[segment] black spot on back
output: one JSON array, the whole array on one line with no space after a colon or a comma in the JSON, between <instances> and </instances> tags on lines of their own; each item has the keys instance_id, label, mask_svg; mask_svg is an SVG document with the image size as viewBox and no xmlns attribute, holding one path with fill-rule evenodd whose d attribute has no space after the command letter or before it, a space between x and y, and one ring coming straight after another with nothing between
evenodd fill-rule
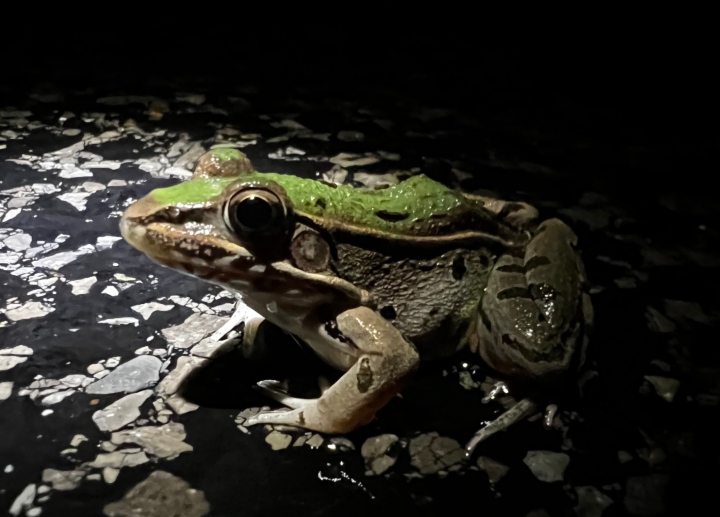
<instances>
[{"instance_id":1,"label":"black spot on back","mask_svg":"<svg viewBox=\"0 0 720 517\"><path fill-rule=\"evenodd\" d=\"M519 298L532 299L532 295L528 289L524 287L511 287L498 292L498 299L503 300L513 298Z\"/></svg>"},{"instance_id":2,"label":"black spot on back","mask_svg":"<svg viewBox=\"0 0 720 517\"><path fill-rule=\"evenodd\" d=\"M324 210L326 207L326 203L324 199L325 198L318 198L315 202L315 206L316 206Z\"/></svg>"},{"instance_id":3,"label":"black spot on back","mask_svg":"<svg viewBox=\"0 0 720 517\"><path fill-rule=\"evenodd\" d=\"M390 305L382 307L379 311L379 312L383 318L384 318L391 321L396 319L397 315L395 310L393 306Z\"/></svg>"},{"instance_id":4,"label":"black spot on back","mask_svg":"<svg viewBox=\"0 0 720 517\"><path fill-rule=\"evenodd\" d=\"M375 213L378 217L386 221L391 222L396 222L404 220L408 218L410 214L406 213L396 212L392 212L384 210L376 210Z\"/></svg>"},{"instance_id":5,"label":"black spot on back","mask_svg":"<svg viewBox=\"0 0 720 517\"><path fill-rule=\"evenodd\" d=\"M509 264L507 265L499 266L497 269L498 271L512 273L525 273L526 271L525 266L518 264Z\"/></svg>"},{"instance_id":6,"label":"black spot on back","mask_svg":"<svg viewBox=\"0 0 720 517\"><path fill-rule=\"evenodd\" d=\"M467 270L463 256L456 256L452 263L452 275L455 280L461 280L464 276Z\"/></svg>"},{"instance_id":7,"label":"black spot on back","mask_svg":"<svg viewBox=\"0 0 720 517\"><path fill-rule=\"evenodd\" d=\"M525 265L526 270L529 271L538 267L551 264L551 262L548 257L540 256L535 256L528 261Z\"/></svg>"}]
</instances>

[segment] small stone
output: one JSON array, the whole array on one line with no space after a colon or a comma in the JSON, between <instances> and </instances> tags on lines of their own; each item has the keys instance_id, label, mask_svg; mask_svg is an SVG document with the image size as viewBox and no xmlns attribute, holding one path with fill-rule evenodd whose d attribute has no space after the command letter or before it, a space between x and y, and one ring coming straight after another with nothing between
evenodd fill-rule
<instances>
[{"instance_id":1,"label":"small stone","mask_svg":"<svg viewBox=\"0 0 720 517\"><path fill-rule=\"evenodd\" d=\"M334 437L330 438L327 448L332 451L346 451L355 450L355 446L352 441L346 438L342 437Z\"/></svg>"},{"instance_id":2,"label":"small stone","mask_svg":"<svg viewBox=\"0 0 720 517\"><path fill-rule=\"evenodd\" d=\"M368 188L372 188L383 187L393 185L399 182L398 174L393 172L382 174L376 174L361 172L356 172L353 176L353 180Z\"/></svg>"},{"instance_id":3,"label":"small stone","mask_svg":"<svg viewBox=\"0 0 720 517\"><path fill-rule=\"evenodd\" d=\"M78 434L74 435L69 444L73 447L77 447L82 443L89 440L88 439L88 438L81 434Z\"/></svg>"},{"instance_id":4,"label":"small stone","mask_svg":"<svg viewBox=\"0 0 720 517\"><path fill-rule=\"evenodd\" d=\"M113 433L111 440L113 444L117 445L131 443L139 445L148 453L157 457L172 460L184 452L189 452L193 450L192 446L184 442L186 435L183 424L173 422L159 427L150 426L140 427L134 429Z\"/></svg>"},{"instance_id":5,"label":"small stone","mask_svg":"<svg viewBox=\"0 0 720 517\"><path fill-rule=\"evenodd\" d=\"M111 369L117 367L120 363L121 358L119 357L113 357L108 359L107 359L104 364L105 367Z\"/></svg>"},{"instance_id":6,"label":"small stone","mask_svg":"<svg viewBox=\"0 0 720 517\"><path fill-rule=\"evenodd\" d=\"M88 463L87 466L93 468L101 468L103 469L107 467L118 469L125 467L132 467L146 463L150 460L143 451L126 453L125 451L115 451L110 453L100 453L93 461Z\"/></svg>"},{"instance_id":7,"label":"small stone","mask_svg":"<svg viewBox=\"0 0 720 517\"><path fill-rule=\"evenodd\" d=\"M310 433L307 433L297 438L293 444L293 447L299 447L305 444L305 443L309 437Z\"/></svg>"},{"instance_id":8,"label":"small stone","mask_svg":"<svg viewBox=\"0 0 720 517\"><path fill-rule=\"evenodd\" d=\"M459 380L460 384L464 389L469 390L475 389L481 386L473 380L471 372L467 371L459 371Z\"/></svg>"},{"instance_id":9,"label":"small stone","mask_svg":"<svg viewBox=\"0 0 720 517\"><path fill-rule=\"evenodd\" d=\"M464 461L466 456L465 451L456 440L448 437L441 437L437 432L432 432L419 435L411 439L409 445L409 451L411 458L411 464L420 471L421 474L433 474Z\"/></svg>"},{"instance_id":10,"label":"small stone","mask_svg":"<svg viewBox=\"0 0 720 517\"><path fill-rule=\"evenodd\" d=\"M657 394L662 398L668 402L672 402L679 388L680 384L678 380L670 378L658 376L644 376L645 379L652 384Z\"/></svg>"},{"instance_id":11,"label":"small stone","mask_svg":"<svg viewBox=\"0 0 720 517\"><path fill-rule=\"evenodd\" d=\"M347 142L358 142L364 140L364 135L362 132L349 130L344 130L346 131L341 131L337 134L337 138L342 141Z\"/></svg>"},{"instance_id":12,"label":"small stone","mask_svg":"<svg viewBox=\"0 0 720 517\"><path fill-rule=\"evenodd\" d=\"M577 494L578 503L575 507L574 510L577 517L601 517L604 510L613 503L612 499L593 486L574 487Z\"/></svg>"},{"instance_id":13,"label":"small stone","mask_svg":"<svg viewBox=\"0 0 720 517\"><path fill-rule=\"evenodd\" d=\"M625 507L630 514L646 517L651 517L664 514L665 510L664 501L669 481L668 476L660 474L632 477L628 478L624 502Z\"/></svg>"},{"instance_id":14,"label":"small stone","mask_svg":"<svg viewBox=\"0 0 720 517\"><path fill-rule=\"evenodd\" d=\"M27 361L27 357L10 356L0 355L0 371L4 371L9 370L13 368L19 364L23 363Z\"/></svg>"},{"instance_id":15,"label":"small stone","mask_svg":"<svg viewBox=\"0 0 720 517\"><path fill-rule=\"evenodd\" d=\"M9 513L13 516L18 516L24 510L26 510L31 507L37 493L37 488L35 484L28 484L16 498L9 508Z\"/></svg>"},{"instance_id":16,"label":"small stone","mask_svg":"<svg viewBox=\"0 0 720 517\"><path fill-rule=\"evenodd\" d=\"M33 507L35 508L31 508L26 511L26 517L37 517L41 515L42 513L42 508L38 507Z\"/></svg>"},{"instance_id":17,"label":"small stone","mask_svg":"<svg viewBox=\"0 0 720 517\"><path fill-rule=\"evenodd\" d=\"M86 370L89 374L94 375L99 372L103 371L105 369L103 365L96 363L89 365Z\"/></svg>"},{"instance_id":18,"label":"small stone","mask_svg":"<svg viewBox=\"0 0 720 517\"><path fill-rule=\"evenodd\" d=\"M69 389L70 390L61 391L45 396L41 401L41 405L47 406L56 404L75 393L75 390Z\"/></svg>"},{"instance_id":19,"label":"small stone","mask_svg":"<svg viewBox=\"0 0 720 517\"><path fill-rule=\"evenodd\" d=\"M12 348L6 348L0 350L0 355L25 356L29 356L33 354L33 350L31 348L24 345L19 345Z\"/></svg>"},{"instance_id":20,"label":"small stone","mask_svg":"<svg viewBox=\"0 0 720 517\"><path fill-rule=\"evenodd\" d=\"M363 155L348 153L341 153L329 159L330 163L338 165L344 168L355 166L364 166L376 163L380 161L379 157L371 153L367 153Z\"/></svg>"},{"instance_id":21,"label":"small stone","mask_svg":"<svg viewBox=\"0 0 720 517\"><path fill-rule=\"evenodd\" d=\"M97 282L97 276L92 276L90 277L71 281L67 282L72 286L72 295L78 295L87 294L90 290L92 286Z\"/></svg>"},{"instance_id":22,"label":"small stone","mask_svg":"<svg viewBox=\"0 0 720 517\"><path fill-rule=\"evenodd\" d=\"M130 307L133 311L137 312L143 316L144 320L148 320L154 312L158 311L163 312L169 311L173 309L176 305L167 304L163 304L156 302L150 302L148 303L141 304Z\"/></svg>"},{"instance_id":23,"label":"small stone","mask_svg":"<svg viewBox=\"0 0 720 517\"><path fill-rule=\"evenodd\" d=\"M82 480L86 473L82 470L76 470L64 471L53 469L45 469L42 473L42 480L43 482L51 485L53 489L61 491L68 491L77 488Z\"/></svg>"},{"instance_id":24,"label":"small stone","mask_svg":"<svg viewBox=\"0 0 720 517\"><path fill-rule=\"evenodd\" d=\"M180 349L186 349L198 343L203 339L212 334L222 326L230 318L200 313L194 313L181 324L161 330L168 344Z\"/></svg>"},{"instance_id":25,"label":"small stone","mask_svg":"<svg viewBox=\"0 0 720 517\"><path fill-rule=\"evenodd\" d=\"M266 436L265 441L270 445L273 450L279 450L287 448L290 444L292 440L292 436L276 431L272 431Z\"/></svg>"},{"instance_id":26,"label":"small stone","mask_svg":"<svg viewBox=\"0 0 720 517\"><path fill-rule=\"evenodd\" d=\"M111 484L115 482L119 474L120 470L116 468L110 467L104 467L102 470L102 478L107 484Z\"/></svg>"},{"instance_id":27,"label":"small stone","mask_svg":"<svg viewBox=\"0 0 720 517\"><path fill-rule=\"evenodd\" d=\"M647 462L652 466L656 466L665 461L666 457L665 452L661 448L655 447L649 453L647 457Z\"/></svg>"},{"instance_id":28,"label":"small stone","mask_svg":"<svg viewBox=\"0 0 720 517\"><path fill-rule=\"evenodd\" d=\"M394 465L397 459L397 454L390 454L389 451L399 440L397 436L392 434L385 434L374 437L368 438L363 444L361 448L361 454L365 461L368 475L380 475Z\"/></svg>"},{"instance_id":29,"label":"small stone","mask_svg":"<svg viewBox=\"0 0 720 517\"><path fill-rule=\"evenodd\" d=\"M194 517L202 517L210 513L210 506L205 497L203 492L192 488L187 482L167 472L158 470L153 472L144 480L128 491L124 497L119 501L104 506L104 514L109 517L132 517L136 516L151 517L167 517L171 516Z\"/></svg>"},{"instance_id":30,"label":"small stone","mask_svg":"<svg viewBox=\"0 0 720 517\"><path fill-rule=\"evenodd\" d=\"M11 380L6 382L0 382L0 401L4 401L10 397L12 393L14 383Z\"/></svg>"},{"instance_id":31,"label":"small stone","mask_svg":"<svg viewBox=\"0 0 720 517\"><path fill-rule=\"evenodd\" d=\"M123 427L136 419L140 416L139 408L152 394L152 390L146 390L141 392L128 395L113 403L104 409L97 411L91 417L101 431L114 431Z\"/></svg>"},{"instance_id":32,"label":"small stone","mask_svg":"<svg viewBox=\"0 0 720 517\"><path fill-rule=\"evenodd\" d=\"M112 452L116 450L118 448L117 445L116 445L109 441L104 441L100 444L100 448L104 451L108 452Z\"/></svg>"},{"instance_id":33,"label":"small stone","mask_svg":"<svg viewBox=\"0 0 720 517\"><path fill-rule=\"evenodd\" d=\"M488 457L480 456L477 461L477 466L486 473L491 484L494 484L501 480L509 471L509 467Z\"/></svg>"},{"instance_id":34,"label":"small stone","mask_svg":"<svg viewBox=\"0 0 720 517\"><path fill-rule=\"evenodd\" d=\"M672 320L679 321L690 320L699 323L710 324L710 319L698 303L679 300L665 300L665 312Z\"/></svg>"},{"instance_id":35,"label":"small stone","mask_svg":"<svg viewBox=\"0 0 720 517\"><path fill-rule=\"evenodd\" d=\"M619 450L621 451L618 451L618 459L621 464L624 464L629 462L632 461L633 457L629 452L623 450Z\"/></svg>"},{"instance_id":36,"label":"small stone","mask_svg":"<svg viewBox=\"0 0 720 517\"><path fill-rule=\"evenodd\" d=\"M649 329L654 332L665 333L673 333L676 329L676 325L669 319L657 310L652 307L647 307L646 317Z\"/></svg>"},{"instance_id":37,"label":"small stone","mask_svg":"<svg viewBox=\"0 0 720 517\"><path fill-rule=\"evenodd\" d=\"M550 483L563 480L564 472L569 463L570 459L567 454L541 450L539 451L529 451L526 455L523 461L529 468L534 475L541 481Z\"/></svg>"},{"instance_id":38,"label":"small stone","mask_svg":"<svg viewBox=\"0 0 720 517\"><path fill-rule=\"evenodd\" d=\"M85 383L91 382L93 380L81 374L74 374L63 377L60 381L63 385L74 388L77 388L81 386Z\"/></svg>"},{"instance_id":39,"label":"small stone","mask_svg":"<svg viewBox=\"0 0 720 517\"><path fill-rule=\"evenodd\" d=\"M312 437L305 441L305 444L314 449L319 448L322 444L324 440L322 436L318 434L314 434Z\"/></svg>"},{"instance_id":40,"label":"small stone","mask_svg":"<svg viewBox=\"0 0 720 517\"><path fill-rule=\"evenodd\" d=\"M162 366L162 361L152 356L139 356L119 366L103 378L87 386L86 392L92 394L132 393L146 388L155 384L159 379L159 373ZM110 366L107 361L106 366Z\"/></svg>"},{"instance_id":41,"label":"small stone","mask_svg":"<svg viewBox=\"0 0 720 517\"><path fill-rule=\"evenodd\" d=\"M186 400L182 397L176 394L167 399L166 401L168 405L177 415L181 415L197 410L199 406Z\"/></svg>"}]
</instances>

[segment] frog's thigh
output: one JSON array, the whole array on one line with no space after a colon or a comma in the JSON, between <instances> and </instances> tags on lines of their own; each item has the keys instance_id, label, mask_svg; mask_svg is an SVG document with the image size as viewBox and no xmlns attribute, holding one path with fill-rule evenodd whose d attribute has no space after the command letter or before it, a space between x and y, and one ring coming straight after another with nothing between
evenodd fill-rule
<instances>
[{"instance_id":1,"label":"frog's thigh","mask_svg":"<svg viewBox=\"0 0 720 517\"><path fill-rule=\"evenodd\" d=\"M479 350L484 360L498 371L509 375L540 376L564 369L569 363L571 352L581 338L583 317L578 311L582 298L581 287L584 277L582 264L574 248L576 237L570 228L558 219L550 219L542 223L523 254L506 254L499 258L490 276L481 307L481 317L478 322Z\"/></svg>"},{"instance_id":2,"label":"frog's thigh","mask_svg":"<svg viewBox=\"0 0 720 517\"><path fill-rule=\"evenodd\" d=\"M419 356L414 346L406 341L395 327L370 308L360 307L341 313L337 318L337 324L340 331L355 344L360 353L358 360L347 372L317 399L311 400L293 410L260 414L249 420L246 424L287 424L322 432L335 433L346 433L371 421L377 411L399 392L402 382L419 365Z\"/></svg>"}]
</instances>

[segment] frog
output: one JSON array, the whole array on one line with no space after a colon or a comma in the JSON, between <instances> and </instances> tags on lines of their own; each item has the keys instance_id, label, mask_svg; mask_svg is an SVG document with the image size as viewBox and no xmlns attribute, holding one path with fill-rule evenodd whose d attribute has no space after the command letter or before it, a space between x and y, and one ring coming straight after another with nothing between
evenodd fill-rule
<instances>
[{"instance_id":1,"label":"frog","mask_svg":"<svg viewBox=\"0 0 720 517\"><path fill-rule=\"evenodd\" d=\"M191 177L176 185L156 189L128 205L120 220L121 235L129 244L159 264L228 290L261 318L306 343L320 359L338 371L339 377L316 398L294 398L277 379L257 382L257 388L283 407L263 411L245 421L245 425L281 425L329 434L346 434L373 421L378 411L403 390L422 362L447 357L466 348L505 378L546 384L558 381L576 366L587 345L593 318L585 271L575 233L559 218L540 220L538 210L527 202L503 200L453 189L423 174L415 174L395 184L378 188L359 187L281 173L257 172L247 156L235 147L213 147L199 159ZM535 400L526 397L479 431L468 444L468 453L489 436L537 410Z\"/></svg>"}]
</instances>

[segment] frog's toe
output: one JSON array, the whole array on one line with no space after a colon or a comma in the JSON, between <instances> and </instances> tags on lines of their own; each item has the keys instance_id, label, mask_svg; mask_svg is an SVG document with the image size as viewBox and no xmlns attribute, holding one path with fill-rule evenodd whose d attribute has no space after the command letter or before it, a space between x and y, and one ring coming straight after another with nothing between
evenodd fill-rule
<instances>
[{"instance_id":1,"label":"frog's toe","mask_svg":"<svg viewBox=\"0 0 720 517\"><path fill-rule=\"evenodd\" d=\"M521 400L511 408L502 414L494 420L476 432L465 447L467 456L470 456L478 445L497 432L505 430L515 423L532 415L537 409L537 404L531 400L526 398Z\"/></svg>"},{"instance_id":2,"label":"frog's toe","mask_svg":"<svg viewBox=\"0 0 720 517\"><path fill-rule=\"evenodd\" d=\"M264 380L257 383L256 387L267 396L287 407L295 409L306 407L308 404L315 403L317 399L303 399L290 396L282 390L283 385L281 382L274 380Z\"/></svg>"},{"instance_id":3,"label":"frog's toe","mask_svg":"<svg viewBox=\"0 0 720 517\"><path fill-rule=\"evenodd\" d=\"M296 426L302 428L306 428L304 414L302 407L290 410L278 410L265 412L249 417L243 425L250 426L261 424L278 425L287 425Z\"/></svg>"}]
</instances>

